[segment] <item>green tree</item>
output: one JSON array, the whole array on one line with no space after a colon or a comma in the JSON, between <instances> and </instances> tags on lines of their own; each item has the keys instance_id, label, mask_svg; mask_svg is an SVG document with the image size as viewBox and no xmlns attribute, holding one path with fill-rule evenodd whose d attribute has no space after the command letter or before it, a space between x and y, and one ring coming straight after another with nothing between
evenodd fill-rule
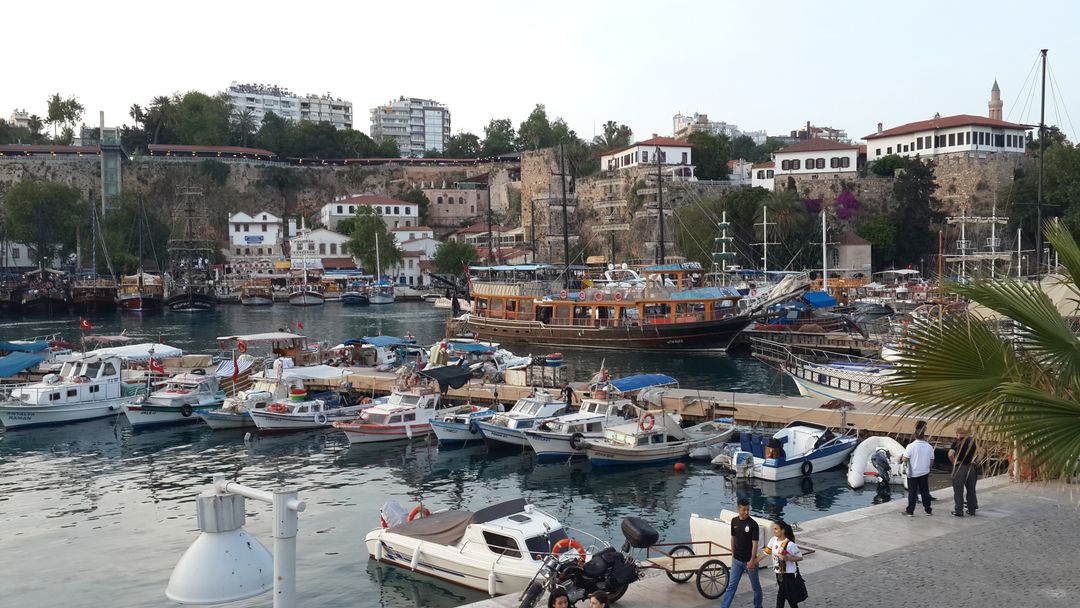
<instances>
[{"instance_id":1,"label":"green tree","mask_svg":"<svg viewBox=\"0 0 1080 608\"><path fill-rule=\"evenodd\" d=\"M224 146L230 143L230 109L228 97L223 94L212 96L196 91L190 91L180 97L175 110L176 115L175 124L176 143L190 145Z\"/></svg>"},{"instance_id":2,"label":"green tree","mask_svg":"<svg viewBox=\"0 0 1080 608\"><path fill-rule=\"evenodd\" d=\"M141 267L164 267L167 262L167 243L171 229L162 206L126 192L115 199L109 213L100 217L101 237L105 242L114 269L122 273L130 273ZM107 264L100 252L98 272L107 272Z\"/></svg>"},{"instance_id":3,"label":"green tree","mask_svg":"<svg viewBox=\"0 0 1080 608\"><path fill-rule=\"evenodd\" d=\"M947 289L995 314L1006 322L991 325L977 315L948 316L940 320L912 322L901 345L898 364L884 391L895 408L905 408L910 415L931 417L942 422L975 426L984 439L1015 449L1047 475L1072 478L1080 473L1080 339L1066 317L1076 317L1077 278L1080 274L1080 248L1063 225L1047 224L1046 237L1062 258L1065 279L1061 285L1069 293L1068 310L1063 312L1037 284L1014 280L977 280L970 285L950 284Z\"/></svg>"},{"instance_id":4,"label":"green tree","mask_svg":"<svg viewBox=\"0 0 1080 608\"><path fill-rule=\"evenodd\" d=\"M595 137L593 141L593 145L598 151L602 152L628 146L632 143L633 134L631 129L626 125L609 120L605 122L602 128L602 134Z\"/></svg>"},{"instance_id":5,"label":"green tree","mask_svg":"<svg viewBox=\"0 0 1080 608\"><path fill-rule=\"evenodd\" d=\"M235 142L239 145L244 147L248 146L249 142L256 132L256 120L253 110L246 109L234 109L231 114L231 127Z\"/></svg>"},{"instance_id":6,"label":"green tree","mask_svg":"<svg viewBox=\"0 0 1080 608\"><path fill-rule=\"evenodd\" d=\"M728 174L727 162L730 158L730 141L724 134L716 135L704 132L692 133L686 140L693 147L692 158L695 169L695 174L699 179L708 180L725 180Z\"/></svg>"},{"instance_id":7,"label":"green tree","mask_svg":"<svg viewBox=\"0 0 1080 608\"><path fill-rule=\"evenodd\" d=\"M450 138L444 152L445 158L480 158L482 147L479 137L474 134L466 132L462 132L455 135Z\"/></svg>"},{"instance_id":8,"label":"green tree","mask_svg":"<svg viewBox=\"0 0 1080 608\"><path fill-rule=\"evenodd\" d=\"M730 155L732 159L741 159L753 162L752 159L754 156L756 145L751 137L746 135L740 135L730 142Z\"/></svg>"},{"instance_id":9,"label":"green tree","mask_svg":"<svg viewBox=\"0 0 1080 608\"><path fill-rule=\"evenodd\" d=\"M442 274L451 274L457 277L463 277L465 273L465 267L472 264L480 258L474 246L466 242L446 241L439 245L434 254L433 261L438 272Z\"/></svg>"},{"instance_id":10,"label":"green tree","mask_svg":"<svg viewBox=\"0 0 1080 608\"><path fill-rule=\"evenodd\" d=\"M760 255L760 250L755 254L751 244L759 240L755 235L755 222L759 221L761 209L770 200L771 192L762 188L750 188L733 191L721 197L701 200L698 204L681 207L675 211L671 222L675 243L688 259L699 262L706 267L711 267L715 239L720 234L717 225L726 210L728 222L732 225L727 234L734 237L735 250L739 257L734 263L751 268L761 267L756 260Z\"/></svg>"},{"instance_id":11,"label":"green tree","mask_svg":"<svg viewBox=\"0 0 1080 608\"><path fill-rule=\"evenodd\" d=\"M918 264L921 256L936 248L937 237L935 228L944 218L940 202L934 195L937 189L937 185L934 179L934 162L915 158L910 160L906 168L896 179L893 190L897 205L895 224L903 228L904 238L897 241L895 248L895 260L898 265Z\"/></svg>"},{"instance_id":12,"label":"green tree","mask_svg":"<svg viewBox=\"0 0 1080 608\"><path fill-rule=\"evenodd\" d=\"M152 134L151 143L156 144L163 142L175 143L171 130L177 119L176 110L180 95L172 96L164 95L154 97L151 101L144 123L144 130Z\"/></svg>"},{"instance_id":13,"label":"green tree","mask_svg":"<svg viewBox=\"0 0 1080 608\"><path fill-rule=\"evenodd\" d=\"M551 123L548 118L544 104L537 104L526 120L521 123L517 131L516 145L518 150L536 150L553 146L554 141Z\"/></svg>"},{"instance_id":14,"label":"green tree","mask_svg":"<svg viewBox=\"0 0 1080 608\"><path fill-rule=\"evenodd\" d=\"M768 137L764 143L756 146L753 151L749 160L754 163L760 163L769 161L772 157L772 154L786 145L781 139Z\"/></svg>"},{"instance_id":15,"label":"green tree","mask_svg":"<svg viewBox=\"0 0 1080 608\"><path fill-rule=\"evenodd\" d=\"M485 136L481 148L480 156L486 158L502 155L515 151L515 145L516 135L510 118L492 119L484 129Z\"/></svg>"},{"instance_id":16,"label":"green tree","mask_svg":"<svg viewBox=\"0 0 1080 608\"><path fill-rule=\"evenodd\" d=\"M898 155L892 154L881 157L869 164L869 171L877 176L886 177L894 177L897 169L903 169L907 167L909 163L909 158Z\"/></svg>"},{"instance_id":17,"label":"green tree","mask_svg":"<svg viewBox=\"0 0 1080 608\"><path fill-rule=\"evenodd\" d=\"M413 203L418 206L418 221L422 223L426 222L428 218L428 212L430 201L426 195L420 188L415 187L406 191L398 198L403 201Z\"/></svg>"},{"instance_id":18,"label":"green tree","mask_svg":"<svg viewBox=\"0 0 1080 608\"><path fill-rule=\"evenodd\" d=\"M855 231L858 235L870 242L872 255L875 269L895 267L896 232L897 227L891 214L883 213L868 221L861 224Z\"/></svg>"},{"instance_id":19,"label":"green tree","mask_svg":"<svg viewBox=\"0 0 1080 608\"><path fill-rule=\"evenodd\" d=\"M349 238L346 247L351 254L360 260L362 265L365 270L372 273L376 271L377 260L383 270L401 262L403 258L402 253L397 247L393 237L389 232L383 219L368 205L359 205L355 215L347 226L351 232L345 233ZM376 241L378 245L378 260L376 254Z\"/></svg>"},{"instance_id":20,"label":"green tree","mask_svg":"<svg viewBox=\"0 0 1080 608\"><path fill-rule=\"evenodd\" d=\"M55 257L63 260L76 249L76 233L87 215L86 207L77 188L57 183L25 180L17 183L8 190L3 199L2 218L8 238L31 246L33 259L40 267L49 265Z\"/></svg>"},{"instance_id":21,"label":"green tree","mask_svg":"<svg viewBox=\"0 0 1080 608\"><path fill-rule=\"evenodd\" d=\"M85 110L84 106L74 97L62 98L58 92L50 96L47 101L47 115L46 122L52 125L54 142L63 139L69 144L74 135L74 127L80 120ZM57 127L69 129L62 138L57 136Z\"/></svg>"},{"instance_id":22,"label":"green tree","mask_svg":"<svg viewBox=\"0 0 1080 608\"><path fill-rule=\"evenodd\" d=\"M254 137L254 145L258 148L272 151L284 158L291 156L294 151L290 146L289 122L274 112L266 112L260 126Z\"/></svg>"}]
</instances>

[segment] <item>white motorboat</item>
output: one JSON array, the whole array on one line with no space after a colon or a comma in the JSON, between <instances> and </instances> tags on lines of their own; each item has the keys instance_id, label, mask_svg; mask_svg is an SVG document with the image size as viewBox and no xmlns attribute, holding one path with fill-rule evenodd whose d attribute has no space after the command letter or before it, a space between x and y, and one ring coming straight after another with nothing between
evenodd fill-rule
<instances>
[{"instance_id":1,"label":"white motorboat","mask_svg":"<svg viewBox=\"0 0 1080 608\"><path fill-rule=\"evenodd\" d=\"M645 411L634 421L606 428L602 439L585 442L584 447L587 457L594 466L608 466L663 463L686 458L693 449L726 442L734 432L733 427L714 422L708 422L684 429L680 425L681 420L677 415L661 411Z\"/></svg>"},{"instance_id":2,"label":"white motorboat","mask_svg":"<svg viewBox=\"0 0 1080 608\"><path fill-rule=\"evenodd\" d=\"M194 422L200 419L194 414L206 410L219 409L224 402L225 394L219 387L217 378L212 375L193 373L178 374L159 384L160 388L147 395L141 395L123 405L123 411L129 423L134 427Z\"/></svg>"},{"instance_id":3,"label":"white motorboat","mask_svg":"<svg viewBox=\"0 0 1080 608\"><path fill-rule=\"evenodd\" d=\"M287 398L273 403L264 408L249 411L252 420L261 432L281 432L330 428L334 422L355 418L365 409L373 406L377 402L368 400L358 404L344 405L340 396L333 393L322 393L319 398L310 397L300 380L291 380Z\"/></svg>"},{"instance_id":4,"label":"white motorboat","mask_svg":"<svg viewBox=\"0 0 1080 608\"><path fill-rule=\"evenodd\" d=\"M904 446L894 439L886 436L872 436L859 443L852 453L847 474L848 486L854 489L862 488L866 483L903 485L905 481L905 465L901 464L901 459L904 453Z\"/></svg>"},{"instance_id":5,"label":"white motorboat","mask_svg":"<svg viewBox=\"0 0 1080 608\"><path fill-rule=\"evenodd\" d=\"M208 410L197 413L211 428L216 430L252 427L256 426L249 412L264 409L268 406L287 397L287 386L274 378L259 377L254 379L251 388L240 391L235 395L226 398L220 410Z\"/></svg>"},{"instance_id":6,"label":"white motorboat","mask_svg":"<svg viewBox=\"0 0 1080 608\"><path fill-rule=\"evenodd\" d=\"M536 454L538 462L565 461L575 456L584 456L584 442L601 439L606 428L624 423L629 419L636 420L642 411L628 399L620 398L610 398L604 391L595 398L583 399L578 411L541 422L536 428L524 431L526 439Z\"/></svg>"},{"instance_id":7,"label":"white motorboat","mask_svg":"<svg viewBox=\"0 0 1080 608\"><path fill-rule=\"evenodd\" d=\"M395 293L393 284L383 281L379 281L371 284L369 288L369 294L368 298L371 305L377 305L390 304L395 301Z\"/></svg>"},{"instance_id":8,"label":"white motorboat","mask_svg":"<svg viewBox=\"0 0 1080 608\"><path fill-rule=\"evenodd\" d=\"M431 423L437 412L440 401L438 392L420 387L399 390L395 389L387 400L364 411L359 419L335 421L333 427L344 432L350 444L391 441L424 437L431 432Z\"/></svg>"},{"instance_id":9,"label":"white motorboat","mask_svg":"<svg viewBox=\"0 0 1080 608\"><path fill-rule=\"evenodd\" d=\"M477 422L491 418L498 412L494 409L473 406L465 410L452 411L438 416L431 421L431 427L438 440L439 445L443 447L462 446L472 442L482 441Z\"/></svg>"},{"instance_id":10,"label":"white motorboat","mask_svg":"<svg viewBox=\"0 0 1080 608\"><path fill-rule=\"evenodd\" d=\"M453 509L429 514L419 505L408 516L398 503L388 503L382 510L382 525L365 535L365 544L372 559L483 592L493 596L520 592L528 586L543 562L541 558L550 552L554 545L568 538L566 530L556 518L519 498L489 506L474 512Z\"/></svg>"},{"instance_id":11,"label":"white motorboat","mask_svg":"<svg viewBox=\"0 0 1080 608\"><path fill-rule=\"evenodd\" d=\"M90 356L82 359L63 363L59 374L47 374L41 382L19 385L7 385L0 387L0 421L7 430L36 426L74 422L117 415L124 404L145 389L145 385L128 385L121 381L121 359L117 357L104 357Z\"/></svg>"},{"instance_id":12,"label":"white motorboat","mask_svg":"<svg viewBox=\"0 0 1080 608\"><path fill-rule=\"evenodd\" d=\"M740 446L729 454L721 454L715 459L713 464L742 463L742 475L770 481L776 481L810 475L815 471L824 471L842 464L858 443L855 437L835 434L827 427L819 424L795 421L789 424L769 438L748 434L740 435Z\"/></svg>"},{"instance_id":13,"label":"white motorboat","mask_svg":"<svg viewBox=\"0 0 1080 608\"><path fill-rule=\"evenodd\" d=\"M529 443L525 436L524 431L534 428L540 421L565 413L567 409L566 403L556 398L546 391L539 391L535 396L527 397L518 400L509 412L498 414L485 421L478 421L477 425L484 440L490 446L516 446L524 448L529 447Z\"/></svg>"}]
</instances>

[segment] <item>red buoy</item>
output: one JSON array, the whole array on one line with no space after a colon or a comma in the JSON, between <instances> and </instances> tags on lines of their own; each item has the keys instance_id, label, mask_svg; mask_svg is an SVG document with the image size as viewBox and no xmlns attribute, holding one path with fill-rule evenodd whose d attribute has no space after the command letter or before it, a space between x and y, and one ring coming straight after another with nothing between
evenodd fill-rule
<instances>
[{"instance_id":1,"label":"red buoy","mask_svg":"<svg viewBox=\"0 0 1080 608\"><path fill-rule=\"evenodd\" d=\"M674 464L674 468L675 472L680 473L681 473L685 472L686 468L686 464L682 462L678 462Z\"/></svg>"}]
</instances>

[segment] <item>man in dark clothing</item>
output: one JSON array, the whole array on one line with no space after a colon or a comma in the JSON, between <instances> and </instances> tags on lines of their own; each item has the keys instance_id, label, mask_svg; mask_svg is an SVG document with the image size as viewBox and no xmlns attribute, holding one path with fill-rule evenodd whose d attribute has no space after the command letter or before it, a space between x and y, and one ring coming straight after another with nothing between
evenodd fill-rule
<instances>
[{"instance_id":1,"label":"man in dark clothing","mask_svg":"<svg viewBox=\"0 0 1080 608\"><path fill-rule=\"evenodd\" d=\"M745 498L739 498L737 502L738 516L731 520L731 540L732 564L728 586L721 603L721 608L730 608L740 581L744 573L749 577L754 595L754 608L762 608L762 601L763 597L757 567L758 548L760 535L758 523L749 515L749 501Z\"/></svg>"},{"instance_id":2,"label":"man in dark clothing","mask_svg":"<svg viewBox=\"0 0 1080 608\"><path fill-rule=\"evenodd\" d=\"M574 395L574 393L572 389L567 382L563 387L561 392L561 396L565 401L567 410L571 409L572 402Z\"/></svg>"},{"instance_id":3,"label":"man in dark clothing","mask_svg":"<svg viewBox=\"0 0 1080 608\"><path fill-rule=\"evenodd\" d=\"M960 428L957 432L957 437L951 444L948 455L953 465L953 475L952 479L954 494L954 505L953 516L963 517L965 501L968 515L975 515L978 505L976 494L976 483L978 479L978 473L974 463L977 447L974 438L970 437L966 429ZM966 490L966 502L964 495Z\"/></svg>"}]
</instances>

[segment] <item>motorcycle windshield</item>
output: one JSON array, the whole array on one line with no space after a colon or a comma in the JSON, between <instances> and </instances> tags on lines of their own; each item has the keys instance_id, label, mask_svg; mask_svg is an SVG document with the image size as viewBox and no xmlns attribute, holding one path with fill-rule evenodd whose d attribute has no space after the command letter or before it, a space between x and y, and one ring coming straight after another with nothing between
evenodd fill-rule
<instances>
[{"instance_id":1,"label":"motorcycle windshield","mask_svg":"<svg viewBox=\"0 0 1080 608\"><path fill-rule=\"evenodd\" d=\"M526 546L531 555L534 560L541 560L546 555L551 553L551 548L560 541L568 538L565 530L558 528L550 531L546 537L542 535L526 539Z\"/></svg>"}]
</instances>

